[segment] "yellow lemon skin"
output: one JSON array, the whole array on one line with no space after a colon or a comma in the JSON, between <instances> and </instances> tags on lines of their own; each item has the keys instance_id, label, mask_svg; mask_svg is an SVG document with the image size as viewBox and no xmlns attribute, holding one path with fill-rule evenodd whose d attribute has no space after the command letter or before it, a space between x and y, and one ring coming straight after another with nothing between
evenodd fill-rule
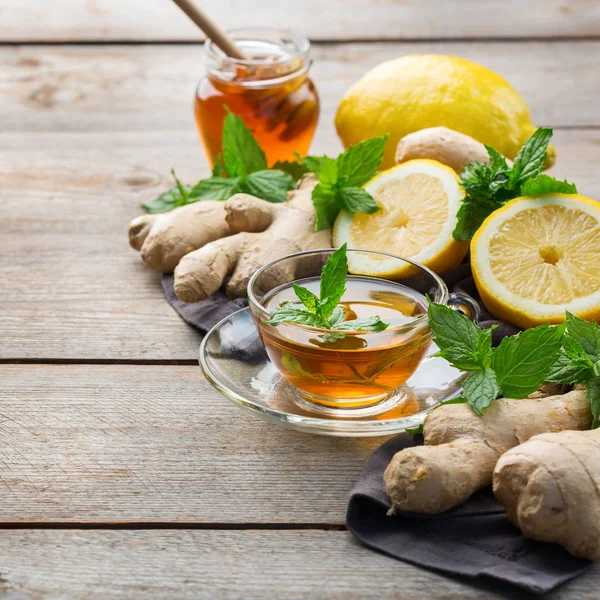
<instances>
[{"instance_id":1,"label":"yellow lemon skin","mask_svg":"<svg viewBox=\"0 0 600 600\"><path fill-rule=\"evenodd\" d=\"M550 316L537 314L533 311L523 309L509 303L493 293L485 276L480 255L485 251L483 239L488 228L493 226L493 222L503 215L509 213L513 207L521 203L535 199L543 201L545 197L551 196L561 198L568 204L573 203L575 207L588 205L594 212L600 210L600 206L595 200L579 195L555 194L542 194L537 196L516 198L497 210L488 217L477 231L471 242L471 264L474 281L482 301L488 311L497 319L524 329L535 327L546 323L559 324L565 321L565 310L561 310L559 314ZM600 303L591 303L582 310L570 310L584 320L600 322ZM573 234L582 232L573 230ZM600 245L598 249L600 260Z\"/></svg>"},{"instance_id":2,"label":"yellow lemon skin","mask_svg":"<svg viewBox=\"0 0 600 600\"><path fill-rule=\"evenodd\" d=\"M443 126L458 131L494 148L509 159L514 159L519 149L536 128L531 121L529 110L525 102L512 86L498 74L480 65L458 57L431 54L406 56L383 63L372 69L350 87L339 105L335 119L336 130L344 146L348 147L370 138L389 134L381 169L393 167L395 150L400 139L410 133L430 127ZM548 150L547 168L554 163L555 152L551 145Z\"/></svg>"}]
</instances>

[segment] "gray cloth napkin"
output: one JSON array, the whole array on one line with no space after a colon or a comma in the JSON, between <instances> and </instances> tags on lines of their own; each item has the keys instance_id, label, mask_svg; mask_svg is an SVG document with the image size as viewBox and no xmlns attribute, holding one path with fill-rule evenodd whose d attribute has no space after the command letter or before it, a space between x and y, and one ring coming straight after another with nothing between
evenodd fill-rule
<instances>
[{"instance_id":1,"label":"gray cloth napkin","mask_svg":"<svg viewBox=\"0 0 600 600\"><path fill-rule=\"evenodd\" d=\"M427 516L405 513L387 516L390 502L384 490L383 475L385 469L396 452L422 443L422 435L417 441L408 434L402 434L387 441L374 452L351 493L346 520L347 527L360 541L369 547L393 557L413 564L460 576L490 578L509 583L537 594L543 594L583 572L591 562L573 557L559 545L539 542L526 538L508 520L502 506L495 498L490 488L478 492L460 506L439 515Z\"/></svg>"},{"instance_id":2,"label":"gray cloth napkin","mask_svg":"<svg viewBox=\"0 0 600 600\"><path fill-rule=\"evenodd\" d=\"M425 517L408 513L389 517L385 514L390 506L383 484L383 473L396 451L417 444L409 434L402 434L388 441L375 451L351 494L347 515L347 528L367 546L404 561L456 575L471 577L487 577L510 583L535 593L544 593L571 579L583 571L590 563L570 556L561 546L527 540L508 520L501 505L495 500L490 488L478 493L461 506L435 517ZM173 289L173 275L162 275L162 285L168 302L186 322L205 333L219 321L248 304L246 299L230 300L222 291L197 304L186 304L177 299ZM442 277L451 291L467 293L479 302L483 314L478 324L485 328L497 323L498 327L493 334L493 341L496 346L504 336L515 334L518 329L496 320L484 310L473 281L469 263L464 263ZM255 337L254 342L248 346L248 340L237 340L239 358L251 362L264 358L264 348Z\"/></svg>"}]
</instances>

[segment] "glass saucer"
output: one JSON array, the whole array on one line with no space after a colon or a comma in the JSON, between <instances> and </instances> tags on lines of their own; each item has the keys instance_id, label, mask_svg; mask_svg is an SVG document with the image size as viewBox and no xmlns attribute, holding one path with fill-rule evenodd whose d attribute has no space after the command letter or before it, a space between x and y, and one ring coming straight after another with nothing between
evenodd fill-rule
<instances>
[{"instance_id":1,"label":"glass saucer","mask_svg":"<svg viewBox=\"0 0 600 600\"><path fill-rule=\"evenodd\" d=\"M434 345L415 373L394 395L396 399L386 411L375 413L351 411L342 415L330 416L311 411L297 394L297 390L281 377L267 356L248 308L244 308L219 322L204 338L199 348L199 362L208 381L225 396L237 404L266 419L297 430L315 434L345 437L360 437L390 435L403 431L407 428L416 428L423 422L425 415L442 402L457 397L460 393L464 374L450 366L445 360L431 356L438 350Z\"/></svg>"}]
</instances>

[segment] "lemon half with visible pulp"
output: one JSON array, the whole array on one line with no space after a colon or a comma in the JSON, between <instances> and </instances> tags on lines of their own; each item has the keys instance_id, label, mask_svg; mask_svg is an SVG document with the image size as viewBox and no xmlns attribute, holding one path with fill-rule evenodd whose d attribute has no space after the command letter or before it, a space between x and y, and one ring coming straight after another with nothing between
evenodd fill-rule
<instances>
[{"instance_id":1,"label":"lemon half with visible pulp","mask_svg":"<svg viewBox=\"0 0 600 600\"><path fill-rule=\"evenodd\" d=\"M459 265L468 250L468 243L454 240L452 234L457 222L456 216L464 195L459 178L454 170L434 160L420 159L405 162L381 173L368 182L364 188L375 200L381 210L369 215L361 213L351 214L342 211L336 220L333 230L333 242L336 247L346 242L349 248L380 251L421 263L439 273ZM400 278L412 274L413 270L408 263L401 265L397 259L382 259L363 254L352 254L349 258L349 268L352 273L394 278Z\"/></svg>"},{"instance_id":2,"label":"lemon half with visible pulp","mask_svg":"<svg viewBox=\"0 0 600 600\"><path fill-rule=\"evenodd\" d=\"M544 323L559 323L564 321L567 310L584 319L600 321L600 204L591 199L578 195L551 193L514 199L486 219L471 242L471 263L475 282L485 306L495 317L523 328L532 327Z\"/></svg>"}]
</instances>

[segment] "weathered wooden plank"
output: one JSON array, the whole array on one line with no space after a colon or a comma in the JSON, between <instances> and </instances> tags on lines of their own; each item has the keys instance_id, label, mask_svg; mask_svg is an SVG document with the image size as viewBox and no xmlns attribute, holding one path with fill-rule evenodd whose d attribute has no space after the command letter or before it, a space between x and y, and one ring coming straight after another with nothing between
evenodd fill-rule
<instances>
[{"instance_id":1,"label":"weathered wooden plank","mask_svg":"<svg viewBox=\"0 0 600 600\"><path fill-rule=\"evenodd\" d=\"M195 360L200 336L180 320L164 300L157 275L144 267L136 253L128 247L126 223L140 212L139 202L152 198L171 185L169 168L175 165L182 180L192 182L208 173L194 131L175 132L0 133L0 238L3 244L0 253L0 358L166 359ZM577 182L581 193L600 199L600 185L596 173L600 131L557 131L556 142L559 157L553 174ZM315 151L334 154L340 149L331 127L324 124L315 144Z\"/></svg>"},{"instance_id":2,"label":"weathered wooden plank","mask_svg":"<svg viewBox=\"0 0 600 600\"><path fill-rule=\"evenodd\" d=\"M251 3L241 0L203 1L204 8L226 28L245 26L265 26L291 28L314 39L325 40L366 39L471 38L504 37L594 36L600 34L600 8L597 3L584 0L532 0L525 2L514 0L455 0L448 2L437 0L406 0L400 3L388 0L373 3L366 0L322 3L315 0ZM164 0L146 0L134 5L116 0L96 0L89 2L66 0L50 3L1 1L0 10L3 22L11 25L3 28L0 40L7 41L139 40L200 40L202 35L173 4Z\"/></svg>"},{"instance_id":3,"label":"weathered wooden plank","mask_svg":"<svg viewBox=\"0 0 600 600\"><path fill-rule=\"evenodd\" d=\"M0 48L0 93L3 99L0 109L0 131L105 130L173 131L194 129L191 105L195 87L203 72L201 46L161 46L134 46L33 47L27 46ZM322 105L321 124L329 130L338 103L348 86L373 66L402 55L434 52L462 56L488 66L507 78L528 102L536 123L557 126L600 126L600 116L595 99L600 96L600 78L594 76L600 69L600 41L558 42L531 42L482 43L446 42L315 45L313 76L321 95Z\"/></svg>"},{"instance_id":4,"label":"weathered wooden plank","mask_svg":"<svg viewBox=\"0 0 600 600\"><path fill-rule=\"evenodd\" d=\"M386 438L336 439L291 432L240 410L208 385L199 367L108 365L0 365L1 396L0 416L0 522L73 522L316 523L343 522L348 494L371 452Z\"/></svg>"},{"instance_id":5,"label":"weathered wooden plank","mask_svg":"<svg viewBox=\"0 0 600 600\"><path fill-rule=\"evenodd\" d=\"M134 598L144 600L148 598L212 599L247 598L291 599L308 598L332 599L387 598L399 600L437 597L445 600L464 599L489 600L499 598L525 600L532 596L509 585L448 577L410 565L370 551L354 541L348 533L339 531L211 531L186 530L164 531L8 530L0 535L0 559L2 566L0 593L7 598L88 598L93 599ZM595 597L600 583L600 568L596 565L580 577L545 597L551 600L576 600Z\"/></svg>"}]
</instances>

